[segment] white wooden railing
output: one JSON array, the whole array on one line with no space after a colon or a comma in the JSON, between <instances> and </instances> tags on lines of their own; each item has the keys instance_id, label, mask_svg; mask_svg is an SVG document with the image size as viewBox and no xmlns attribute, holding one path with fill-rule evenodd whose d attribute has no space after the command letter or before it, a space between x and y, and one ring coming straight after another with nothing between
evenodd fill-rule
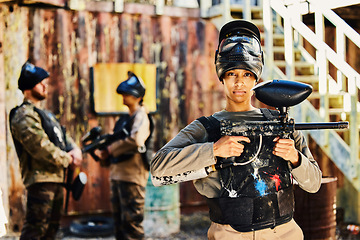
<instances>
[{"instance_id":1,"label":"white wooden railing","mask_svg":"<svg viewBox=\"0 0 360 240\"><path fill-rule=\"evenodd\" d=\"M294 54L294 43L304 39L312 45L316 51L316 59L314 59L315 68L319 83L320 107L318 112L308 103L301 104L294 112L297 113L299 119L305 120L313 122L318 121L329 121L329 95L335 93L343 95L343 118L348 116L346 120L350 122L350 143L346 144L334 131L310 131L310 133L320 146L340 169L358 191L360 191L360 179L359 181L360 168L358 156L359 154L359 132L357 115L358 105L358 89L360 85L360 75L345 60L345 38L347 38L360 48L360 36L342 19L330 9L323 6L319 6L317 0L307 0L306 2L298 0L289 1L273 0L263 0L263 10L265 33L265 48L267 60L267 67L270 69L276 69L273 62L272 49L273 20L279 17L283 19L285 50L286 74L287 79L296 79L295 73ZM336 28L336 52L324 42L324 22L325 18L331 22ZM302 22L302 9L308 12L314 12L315 16L315 32L313 31ZM335 81L329 77L329 63L336 67L337 71L337 80Z\"/></svg>"}]
</instances>

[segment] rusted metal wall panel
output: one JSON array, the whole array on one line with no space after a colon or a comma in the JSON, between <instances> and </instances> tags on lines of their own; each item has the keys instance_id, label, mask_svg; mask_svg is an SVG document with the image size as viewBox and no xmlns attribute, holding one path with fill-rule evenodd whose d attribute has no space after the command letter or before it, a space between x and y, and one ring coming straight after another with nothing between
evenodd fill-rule
<instances>
[{"instance_id":1,"label":"rusted metal wall panel","mask_svg":"<svg viewBox=\"0 0 360 240\"><path fill-rule=\"evenodd\" d=\"M193 120L202 115L208 115L221 108L222 96L221 85L217 79L213 63L218 31L210 22L197 18L158 16L140 14L75 11L61 9L37 8L0 5L1 12L2 46L8 50L4 57L4 66L5 91L7 95L6 106L6 114L22 99L17 89L17 80L21 66L27 58L50 72L49 97L44 103L45 107L55 112L74 139L79 143L81 136L94 126L102 125L105 132L110 132L117 116L100 117L92 114L89 103L89 68L96 63L105 62L134 62L157 64L157 78L158 112L155 116L156 128L155 133L157 149L177 134L180 129ZM89 213L110 211L108 170L101 167L87 155L80 169L88 174L88 182L83 195L79 202L70 201L69 213ZM24 191L11 137L7 128L7 161L9 186L8 195L11 200L10 207L13 211L10 219L12 229L20 228L21 220L24 208ZM187 195L197 194L193 188L186 187Z\"/></svg>"},{"instance_id":2,"label":"rusted metal wall panel","mask_svg":"<svg viewBox=\"0 0 360 240\"><path fill-rule=\"evenodd\" d=\"M187 49L183 65L184 71L184 86L181 93L180 99L183 99L183 105L180 105L180 109L184 111L179 115L187 117L181 122L190 122L203 115L208 116L217 111L223 108L224 95L223 94L222 85L217 77L214 65L215 50L217 47L217 40L218 36L212 25L208 25L201 22L193 21L189 21L184 29L186 29L184 38L187 42L184 44ZM206 201L204 197L198 194L191 182L181 183L180 194L180 199L182 207L182 212L186 213L194 211L207 209L206 205Z\"/></svg>"},{"instance_id":3,"label":"rusted metal wall panel","mask_svg":"<svg viewBox=\"0 0 360 240\"><path fill-rule=\"evenodd\" d=\"M8 199L8 187L7 168L6 161L1 160L6 158L7 154L6 147L6 119L4 114L0 114L0 202L8 209L9 204ZM0 68L0 112L5 113L6 109L5 108L5 89L4 68ZM2 43L3 41L3 36L4 35L0 34L0 66L4 66L4 56L3 51L4 51ZM0 13L0 22L3 22L3 17ZM0 32L4 31L0 24ZM5 194L1 193L5 192Z\"/></svg>"},{"instance_id":4,"label":"rusted metal wall panel","mask_svg":"<svg viewBox=\"0 0 360 240\"><path fill-rule=\"evenodd\" d=\"M29 41L28 28L32 26L29 25L29 10L24 8L20 8L15 5L13 6L1 7L0 11L1 17L0 29L2 50L4 61L0 68L3 68L3 77L5 81L5 89L0 90L5 92L5 112L1 112L5 117L6 135L6 142L7 146L6 153L7 154L6 159L0 158L0 161L6 165L6 173L8 185L7 189L3 189L3 196L9 200L4 202L10 204L4 208L9 211L11 228L15 231L21 229L25 206L24 189L20 174L19 166L12 139L9 133L8 120L8 115L4 113L8 113L11 107L20 103L22 99L21 93L17 89L17 82L16 80L19 76L21 64L26 61L29 50Z\"/></svg>"}]
</instances>

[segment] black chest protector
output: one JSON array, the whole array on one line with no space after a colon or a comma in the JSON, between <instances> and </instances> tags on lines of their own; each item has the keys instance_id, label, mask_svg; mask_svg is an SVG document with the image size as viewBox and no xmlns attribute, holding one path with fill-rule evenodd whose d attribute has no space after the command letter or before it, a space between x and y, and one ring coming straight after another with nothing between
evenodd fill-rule
<instances>
[{"instance_id":1,"label":"black chest protector","mask_svg":"<svg viewBox=\"0 0 360 240\"><path fill-rule=\"evenodd\" d=\"M65 129L58 121L52 113L48 111L39 109L35 107L34 108L34 109L39 115L41 119L42 126L44 130L48 136L51 142L62 150L67 152L71 150L73 146L67 145Z\"/></svg>"},{"instance_id":2,"label":"black chest protector","mask_svg":"<svg viewBox=\"0 0 360 240\"><path fill-rule=\"evenodd\" d=\"M227 158L218 158L218 164L231 165L219 170L221 187L220 198L215 198L207 199L210 211L210 217L212 221L222 224L229 224L236 230L240 232L252 231L276 226L287 222L291 220L293 215L294 202L292 184L292 179L288 165L288 162L281 158L272 154L273 148L275 143L273 141L274 137L266 137L250 137L251 143L244 143L245 146L244 151L239 157ZM220 122L211 116L209 117L202 117L197 119L203 124L207 131L209 136L208 142L215 142L221 137L220 130ZM273 112L267 109L260 109L267 120L274 120L276 111ZM234 162L236 166L232 165Z\"/></svg>"},{"instance_id":3,"label":"black chest protector","mask_svg":"<svg viewBox=\"0 0 360 240\"><path fill-rule=\"evenodd\" d=\"M40 117L41 121L41 124L50 141L56 146L60 148L61 150L66 151L70 151L73 147L69 144L67 144L66 137L65 128L61 126L57 119L55 117L51 112L34 107L34 111L38 113ZM17 154L19 158L20 158L23 152L23 148L20 142L13 138ZM20 106L17 106L11 110L9 118L11 125L11 120L13 117L16 111ZM30 104L26 102L22 104Z\"/></svg>"}]
</instances>

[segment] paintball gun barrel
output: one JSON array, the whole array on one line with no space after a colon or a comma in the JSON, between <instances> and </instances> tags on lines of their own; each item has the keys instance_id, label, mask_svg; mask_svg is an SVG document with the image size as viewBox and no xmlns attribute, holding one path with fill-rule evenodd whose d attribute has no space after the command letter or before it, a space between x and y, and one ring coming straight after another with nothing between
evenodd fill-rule
<instances>
[{"instance_id":1,"label":"paintball gun barrel","mask_svg":"<svg viewBox=\"0 0 360 240\"><path fill-rule=\"evenodd\" d=\"M285 80L271 80L256 85L253 89L258 100L269 106L274 107L279 111L279 115L276 119L269 121L241 121L235 122L227 120L220 121L220 129L221 135L254 137L259 136L260 138L258 150L260 150L262 137L273 137L278 136L286 138L296 130L309 130L332 129L349 129L349 122L334 122L312 123L295 123L294 120L288 117L288 111L289 107L299 104L307 98L312 92L312 88L310 85L298 82ZM231 161L227 164L218 164L206 167L202 169L190 171L173 176L166 176L160 177L152 176L152 182L154 186L158 186L171 184L198 179L206 177L211 172L231 165L235 166L240 165L245 165L251 163L255 158L255 157L243 163L236 163Z\"/></svg>"},{"instance_id":2,"label":"paintball gun barrel","mask_svg":"<svg viewBox=\"0 0 360 240\"><path fill-rule=\"evenodd\" d=\"M279 121L249 121L245 123L243 122L232 122L228 120L223 120L220 122L221 126L221 134L231 136L280 136L287 135L294 132L296 130L310 130L333 129L348 129L348 122L314 123L294 123L294 119L290 119L287 123L279 124Z\"/></svg>"}]
</instances>

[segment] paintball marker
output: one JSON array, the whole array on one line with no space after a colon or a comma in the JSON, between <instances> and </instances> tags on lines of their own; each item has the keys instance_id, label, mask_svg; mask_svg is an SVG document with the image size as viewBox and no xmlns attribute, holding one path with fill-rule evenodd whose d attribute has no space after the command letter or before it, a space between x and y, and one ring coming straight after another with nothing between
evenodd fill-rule
<instances>
[{"instance_id":1,"label":"paintball marker","mask_svg":"<svg viewBox=\"0 0 360 240\"><path fill-rule=\"evenodd\" d=\"M290 134L297 130L339 129L348 129L349 122L311 123L295 123L293 119L288 117L288 111L289 107L299 104L307 98L312 92L312 88L310 85L298 82L285 80L270 80L259 84L253 88L256 98L263 103L269 106L274 107L279 111L279 116L274 116L274 120L264 121L242 121L236 122L225 120L220 120L220 129L221 135L255 137L259 137L259 145L255 151L255 155L249 159L242 162L234 162L231 158L225 163L209 166L199 170L190 171L173 176L168 176L160 177L152 176L152 181L154 186L158 186L171 184L203 178L213 171L230 166L246 165L255 160L261 149L263 137L272 137L279 136L283 138L288 138Z\"/></svg>"},{"instance_id":2,"label":"paintball marker","mask_svg":"<svg viewBox=\"0 0 360 240\"><path fill-rule=\"evenodd\" d=\"M93 157L95 161L99 161L101 159L93 152L97 149L101 150L112 143L113 142L117 140L125 138L127 136L129 136L129 132L127 131L125 127L124 127L120 130L112 134L108 134L100 135L102 128L99 126L92 128L88 133L84 135L81 141L82 141L83 147L82 152L85 153L89 153Z\"/></svg>"},{"instance_id":3,"label":"paintball marker","mask_svg":"<svg viewBox=\"0 0 360 240\"><path fill-rule=\"evenodd\" d=\"M335 129L348 129L348 122L311 123L295 123L294 120L288 117L288 110L290 106L293 106L298 104L305 100L312 92L312 88L310 85L293 81L281 80L271 80L258 84L253 88L256 98L263 103L269 106L274 107L279 111L278 119L274 119L273 121L249 121L244 124L244 122L231 122L227 120L221 120L221 135L240 136L280 136L285 137L297 130Z\"/></svg>"}]
</instances>

